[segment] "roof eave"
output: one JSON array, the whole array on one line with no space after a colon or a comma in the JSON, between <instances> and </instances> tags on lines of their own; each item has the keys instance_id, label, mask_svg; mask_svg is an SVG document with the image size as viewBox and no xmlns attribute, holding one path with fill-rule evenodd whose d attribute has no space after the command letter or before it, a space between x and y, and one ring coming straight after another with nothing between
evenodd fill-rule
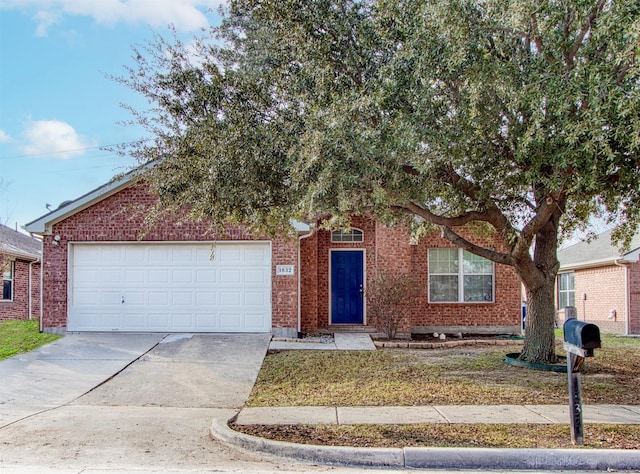
<instances>
[{"instance_id":1,"label":"roof eave","mask_svg":"<svg viewBox=\"0 0 640 474\"><path fill-rule=\"evenodd\" d=\"M623 256L611 257L603 259L594 260L569 264L561 265L559 269L559 272L589 268L594 268L598 267L616 265L619 263L625 264L630 263L637 261L637 259L628 258L628 255Z\"/></svg>"},{"instance_id":2,"label":"roof eave","mask_svg":"<svg viewBox=\"0 0 640 474\"><path fill-rule=\"evenodd\" d=\"M41 235L50 234L52 226L74 214L83 210L131 185L133 176L131 174L127 174L100 187L95 189L65 205L25 225L24 229L32 234Z\"/></svg>"}]
</instances>

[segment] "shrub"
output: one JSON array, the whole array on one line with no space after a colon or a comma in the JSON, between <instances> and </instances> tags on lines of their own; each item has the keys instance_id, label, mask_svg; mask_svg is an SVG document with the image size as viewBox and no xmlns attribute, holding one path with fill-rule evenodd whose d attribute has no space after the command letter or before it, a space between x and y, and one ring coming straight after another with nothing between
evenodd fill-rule
<instances>
[{"instance_id":1,"label":"shrub","mask_svg":"<svg viewBox=\"0 0 640 474\"><path fill-rule=\"evenodd\" d=\"M394 275L380 272L376 275L373 281L369 285L367 292L368 313L373 317L377 329L386 334L390 339L395 339L399 328L409 319L412 302L418 291L418 286L414 277L408 274Z\"/></svg>"}]
</instances>

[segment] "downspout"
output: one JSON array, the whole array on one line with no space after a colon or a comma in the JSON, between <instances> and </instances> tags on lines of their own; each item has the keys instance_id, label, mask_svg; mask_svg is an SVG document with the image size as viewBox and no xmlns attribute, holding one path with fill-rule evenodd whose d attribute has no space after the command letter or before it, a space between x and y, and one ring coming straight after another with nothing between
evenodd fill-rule
<instances>
[{"instance_id":1,"label":"downspout","mask_svg":"<svg viewBox=\"0 0 640 474\"><path fill-rule=\"evenodd\" d=\"M628 278L629 271L629 267L625 264L619 263L619 259L615 259L614 263L616 266L624 268L624 286L625 292L624 296L625 302L625 336L628 336L629 334L630 305L629 298L629 276Z\"/></svg>"},{"instance_id":2,"label":"downspout","mask_svg":"<svg viewBox=\"0 0 640 474\"><path fill-rule=\"evenodd\" d=\"M37 258L36 260L29 263L29 267L28 288L28 319L31 320L32 318L32 269L33 264L35 264L40 263L41 259Z\"/></svg>"},{"instance_id":3,"label":"downspout","mask_svg":"<svg viewBox=\"0 0 640 474\"><path fill-rule=\"evenodd\" d=\"M311 227L307 234L301 235L298 238L298 270L297 293L298 299L297 303L298 307L297 316L297 336L300 337L301 333L301 241L314 235L315 231L315 227Z\"/></svg>"}]
</instances>

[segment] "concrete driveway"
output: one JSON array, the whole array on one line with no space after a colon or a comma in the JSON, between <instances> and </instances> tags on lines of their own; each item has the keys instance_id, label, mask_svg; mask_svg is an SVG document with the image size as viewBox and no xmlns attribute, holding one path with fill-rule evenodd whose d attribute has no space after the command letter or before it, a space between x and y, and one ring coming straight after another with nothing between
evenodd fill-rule
<instances>
[{"instance_id":1,"label":"concrete driveway","mask_svg":"<svg viewBox=\"0 0 640 474\"><path fill-rule=\"evenodd\" d=\"M227 419L235 414L249 395L268 347L270 334L227 335L71 334L54 343L27 354L0 362L0 472L42 472L47 469L80 472L105 470L126 472L143 470L169 472L186 470L228 472L298 472L322 469L262 455L238 451L209 438L209 428L213 419Z\"/></svg>"}]
</instances>

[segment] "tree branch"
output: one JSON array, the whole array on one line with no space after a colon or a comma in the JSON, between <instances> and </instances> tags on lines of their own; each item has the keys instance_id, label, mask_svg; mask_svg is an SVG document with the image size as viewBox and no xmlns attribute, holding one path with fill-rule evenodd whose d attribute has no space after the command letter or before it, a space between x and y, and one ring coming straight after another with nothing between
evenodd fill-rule
<instances>
[{"instance_id":1,"label":"tree branch","mask_svg":"<svg viewBox=\"0 0 640 474\"><path fill-rule=\"evenodd\" d=\"M565 56L568 65L571 69L574 63L573 59L584 42L585 37L592 27L594 21L605 6L606 0L598 0L595 8L587 17L584 24L575 39L571 48Z\"/></svg>"},{"instance_id":2,"label":"tree branch","mask_svg":"<svg viewBox=\"0 0 640 474\"><path fill-rule=\"evenodd\" d=\"M475 221L490 222L487 213L473 211L464 213L455 217L448 217L440 216L421 206L412 202L410 202L403 206L394 206L393 208L400 211L414 214L434 224L446 227L460 227Z\"/></svg>"},{"instance_id":3,"label":"tree branch","mask_svg":"<svg viewBox=\"0 0 640 474\"><path fill-rule=\"evenodd\" d=\"M472 243L455 232L448 227L444 227L443 232L443 236L456 245L468 251L485 258L497 263L513 266L513 260L511 255L486 248Z\"/></svg>"}]
</instances>

